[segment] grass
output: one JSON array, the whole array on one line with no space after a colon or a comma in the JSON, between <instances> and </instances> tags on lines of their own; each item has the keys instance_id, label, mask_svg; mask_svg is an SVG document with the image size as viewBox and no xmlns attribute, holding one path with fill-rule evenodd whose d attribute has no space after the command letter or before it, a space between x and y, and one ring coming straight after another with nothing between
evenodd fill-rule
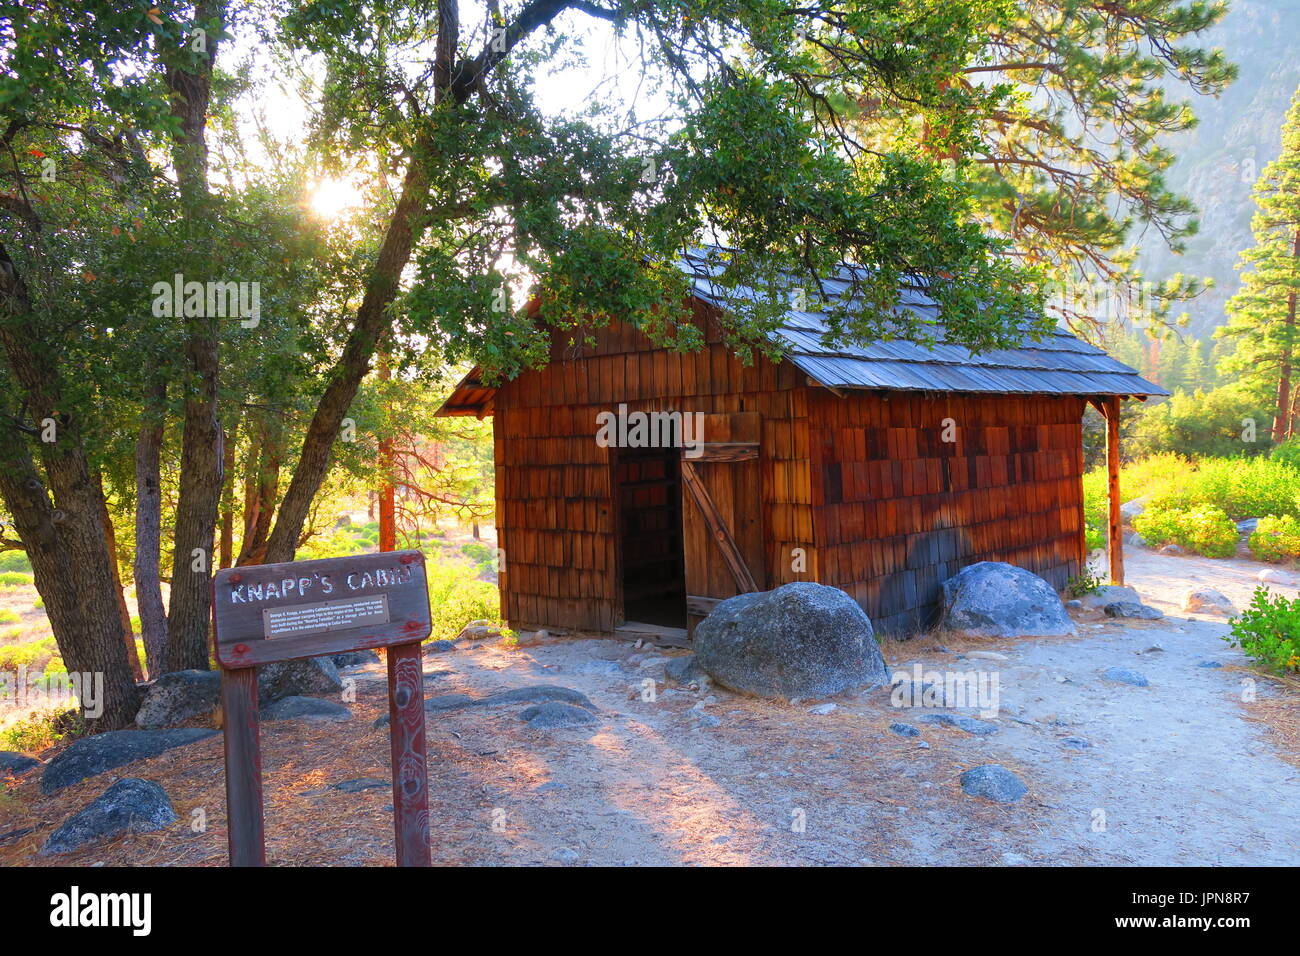
<instances>
[{"instance_id":1,"label":"grass","mask_svg":"<svg viewBox=\"0 0 1300 956\"><path fill-rule=\"evenodd\" d=\"M34 585L34 576L30 573L15 571L5 571L0 573L0 589L8 588L29 587Z\"/></svg>"},{"instance_id":2,"label":"grass","mask_svg":"<svg viewBox=\"0 0 1300 956\"><path fill-rule=\"evenodd\" d=\"M32 568L30 562L25 552L14 550L0 552L0 572L15 572L32 573Z\"/></svg>"},{"instance_id":3,"label":"grass","mask_svg":"<svg viewBox=\"0 0 1300 956\"><path fill-rule=\"evenodd\" d=\"M460 562L446 561L426 564L432 616L431 640L454 638L469 621L482 619L494 623L500 623L499 591L495 585L477 579L478 568Z\"/></svg>"},{"instance_id":4,"label":"grass","mask_svg":"<svg viewBox=\"0 0 1300 956\"><path fill-rule=\"evenodd\" d=\"M7 609L0 609L0 625L17 623L21 621L21 616L14 611Z\"/></svg>"}]
</instances>

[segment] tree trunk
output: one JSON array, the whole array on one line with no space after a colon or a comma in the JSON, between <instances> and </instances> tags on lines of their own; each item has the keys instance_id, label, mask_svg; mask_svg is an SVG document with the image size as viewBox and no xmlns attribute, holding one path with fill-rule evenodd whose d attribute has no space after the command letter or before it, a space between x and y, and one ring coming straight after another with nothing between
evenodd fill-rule
<instances>
[{"instance_id":1,"label":"tree trunk","mask_svg":"<svg viewBox=\"0 0 1300 956\"><path fill-rule=\"evenodd\" d=\"M138 434L135 449L136 508L135 517L135 556L133 568L137 606L149 675L155 678L163 673L167 640L167 618L161 591L160 569L161 553L161 501L160 456L164 433L163 418L165 412L166 382L160 378L151 385L145 401L143 424Z\"/></svg>"},{"instance_id":2,"label":"tree trunk","mask_svg":"<svg viewBox=\"0 0 1300 956\"><path fill-rule=\"evenodd\" d=\"M265 561L272 563L292 561L311 504L328 472L333 442L371 364L378 342L390 322L388 308L398 293L401 274L409 259L415 238L416 222L429 197L429 182L421 157L413 157L404 180L402 193L386 233L350 335L305 435L299 462L282 503L268 545Z\"/></svg>"},{"instance_id":3,"label":"tree trunk","mask_svg":"<svg viewBox=\"0 0 1300 956\"><path fill-rule=\"evenodd\" d=\"M1278 417L1274 419L1273 438L1276 443L1283 442L1293 434L1295 423L1295 413L1291 396L1291 363L1293 355L1293 344L1297 315L1297 295L1293 290L1288 297L1288 305L1285 323L1285 333L1281 371L1278 392ZM1300 228L1294 234L1292 255L1293 259L1300 259Z\"/></svg>"},{"instance_id":4,"label":"tree trunk","mask_svg":"<svg viewBox=\"0 0 1300 956\"><path fill-rule=\"evenodd\" d=\"M233 434L223 433L223 471L224 485L222 495L222 506L220 522L220 551L219 568L229 568L233 565L234 489L235 482L234 473L237 429Z\"/></svg>"},{"instance_id":5,"label":"tree trunk","mask_svg":"<svg viewBox=\"0 0 1300 956\"><path fill-rule=\"evenodd\" d=\"M186 384L180 487L174 525L174 558L168 618L169 630L165 667L169 671L209 668L208 641L211 612L211 576L215 559L213 548L222 483L222 437L217 411L219 363L218 325L216 316L186 316L186 371L190 379ZM185 226L190 235L202 241L208 235L206 210L208 205L206 122L217 43L215 37L208 36L206 56L193 74L176 65L172 55L165 52L163 57L173 116L179 120L180 130L174 140L174 156ZM224 17L224 0L195 3L195 20Z\"/></svg>"},{"instance_id":6,"label":"tree trunk","mask_svg":"<svg viewBox=\"0 0 1300 956\"><path fill-rule=\"evenodd\" d=\"M256 473L246 478L246 510L245 533L239 554L235 563L240 566L265 563L266 547L278 495L282 458L283 434L279 423L270 417L273 413L265 412L252 421L257 449L250 448L250 466L256 464Z\"/></svg>"},{"instance_id":7,"label":"tree trunk","mask_svg":"<svg viewBox=\"0 0 1300 956\"><path fill-rule=\"evenodd\" d=\"M69 675L84 675L97 692L80 694L80 703L90 729L97 731L126 727L133 721L140 697L127 656L124 635L105 544L102 497L83 450L78 423L63 400L60 373L50 358L56 351L42 340L27 289L6 251L0 245L0 344L27 409L37 422L52 417L58 424L57 441L39 444L49 491L38 473L17 418L12 414L0 416L0 494L33 566L35 581Z\"/></svg>"},{"instance_id":8,"label":"tree trunk","mask_svg":"<svg viewBox=\"0 0 1300 956\"><path fill-rule=\"evenodd\" d=\"M144 675L136 648L131 616L125 597L125 589L122 581L117 555L116 535L103 487L102 475L96 473L97 492L102 505L101 516L110 571L111 571L119 614L123 629L128 658L135 680L140 681L144 679Z\"/></svg>"}]
</instances>

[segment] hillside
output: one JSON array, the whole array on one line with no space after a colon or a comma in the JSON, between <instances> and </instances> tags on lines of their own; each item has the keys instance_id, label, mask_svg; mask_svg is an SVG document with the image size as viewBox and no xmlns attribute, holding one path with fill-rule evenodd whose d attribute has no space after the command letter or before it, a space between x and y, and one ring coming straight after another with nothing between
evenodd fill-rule
<instances>
[{"instance_id":1,"label":"hillside","mask_svg":"<svg viewBox=\"0 0 1300 956\"><path fill-rule=\"evenodd\" d=\"M1200 232L1188 241L1186 254L1173 256L1154 232L1136 238L1143 272L1156 281L1176 272L1215 279L1216 286L1188 305L1191 334L1203 339L1224 321L1224 303L1238 288L1236 265L1240 251L1251 245L1250 224L1253 211L1250 194L1254 178L1280 150L1280 127L1291 98L1300 81L1300 58L1295 55L1294 38L1300 34L1300 4L1294 0L1233 0L1232 9L1221 24L1206 35L1204 46L1221 47L1240 70L1239 79L1218 99L1199 97L1194 103L1200 126L1168 143L1179 156L1168 177L1173 188L1190 196L1200 210Z\"/></svg>"}]
</instances>

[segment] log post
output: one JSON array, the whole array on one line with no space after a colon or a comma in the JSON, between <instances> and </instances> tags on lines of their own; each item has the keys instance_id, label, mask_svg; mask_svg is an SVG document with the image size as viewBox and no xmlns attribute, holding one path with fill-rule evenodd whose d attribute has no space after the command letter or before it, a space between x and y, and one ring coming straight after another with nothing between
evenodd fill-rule
<instances>
[{"instance_id":1,"label":"log post","mask_svg":"<svg viewBox=\"0 0 1300 956\"><path fill-rule=\"evenodd\" d=\"M390 727L396 855L398 867L427 867L431 865L429 834L428 788L421 642L416 641L387 648L390 700Z\"/></svg>"},{"instance_id":2,"label":"log post","mask_svg":"<svg viewBox=\"0 0 1300 956\"><path fill-rule=\"evenodd\" d=\"M1120 467L1120 454L1119 437L1121 400L1119 396L1107 396L1104 401L1106 423L1108 486L1108 552L1111 583L1121 586L1124 582L1122 526L1119 477Z\"/></svg>"},{"instance_id":3,"label":"log post","mask_svg":"<svg viewBox=\"0 0 1300 956\"><path fill-rule=\"evenodd\" d=\"M265 866L263 801L259 725L257 669L253 667L230 669L222 667L221 672L221 696L223 713L226 778L228 846L231 866Z\"/></svg>"}]
</instances>

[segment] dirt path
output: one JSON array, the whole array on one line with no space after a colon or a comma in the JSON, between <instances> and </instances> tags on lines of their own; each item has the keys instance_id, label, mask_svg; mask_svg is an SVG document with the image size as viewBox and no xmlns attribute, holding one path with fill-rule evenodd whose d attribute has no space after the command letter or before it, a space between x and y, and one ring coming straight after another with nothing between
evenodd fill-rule
<instances>
[{"instance_id":1,"label":"dirt path","mask_svg":"<svg viewBox=\"0 0 1300 956\"><path fill-rule=\"evenodd\" d=\"M1039 864L1300 864L1300 769L1281 759L1285 743L1254 710L1295 692L1258 679L1259 704L1242 703L1243 658L1221 641L1224 623L1185 617L1175 606L1189 582L1214 584L1240 603L1248 597L1256 564L1129 554L1129 582L1170 617L1150 624L1084 620L1077 638L938 645L942 637L885 645L892 667L997 675L1001 702L988 737L922 723L921 712L896 709L888 689L843 697L827 715L715 691L708 698L662 681L667 652L611 640L566 640L518 649L490 643L425 657L428 694L482 694L523 685L553 684L581 691L601 710L592 727L539 731L523 726L520 705L469 708L429 715L434 861L463 864ZM347 794L329 788L343 779L386 775L386 732L371 725L385 711L382 669L358 669L354 719L342 724L293 721L264 725L269 852L274 863L388 864L391 860L391 794L382 788ZM163 781L183 818L202 807L210 822L206 833L182 827L85 851L66 862L221 864L225 852L219 741L215 738L120 771ZM29 779L9 797L9 817L38 829L0 848L0 863L56 862L32 856L47 832L109 784L111 773L46 799ZM1022 776L1030 794L1010 806L966 796L958 784L962 770L998 762ZM1113 665L1139 670L1149 681L1147 688L1105 681L1100 672ZM920 727L917 738L899 737L888 728L900 720ZM645 678L656 680L655 700L641 698ZM1087 740L1087 749L1071 749L1066 738ZM691 713L703 698L704 721Z\"/></svg>"}]
</instances>

